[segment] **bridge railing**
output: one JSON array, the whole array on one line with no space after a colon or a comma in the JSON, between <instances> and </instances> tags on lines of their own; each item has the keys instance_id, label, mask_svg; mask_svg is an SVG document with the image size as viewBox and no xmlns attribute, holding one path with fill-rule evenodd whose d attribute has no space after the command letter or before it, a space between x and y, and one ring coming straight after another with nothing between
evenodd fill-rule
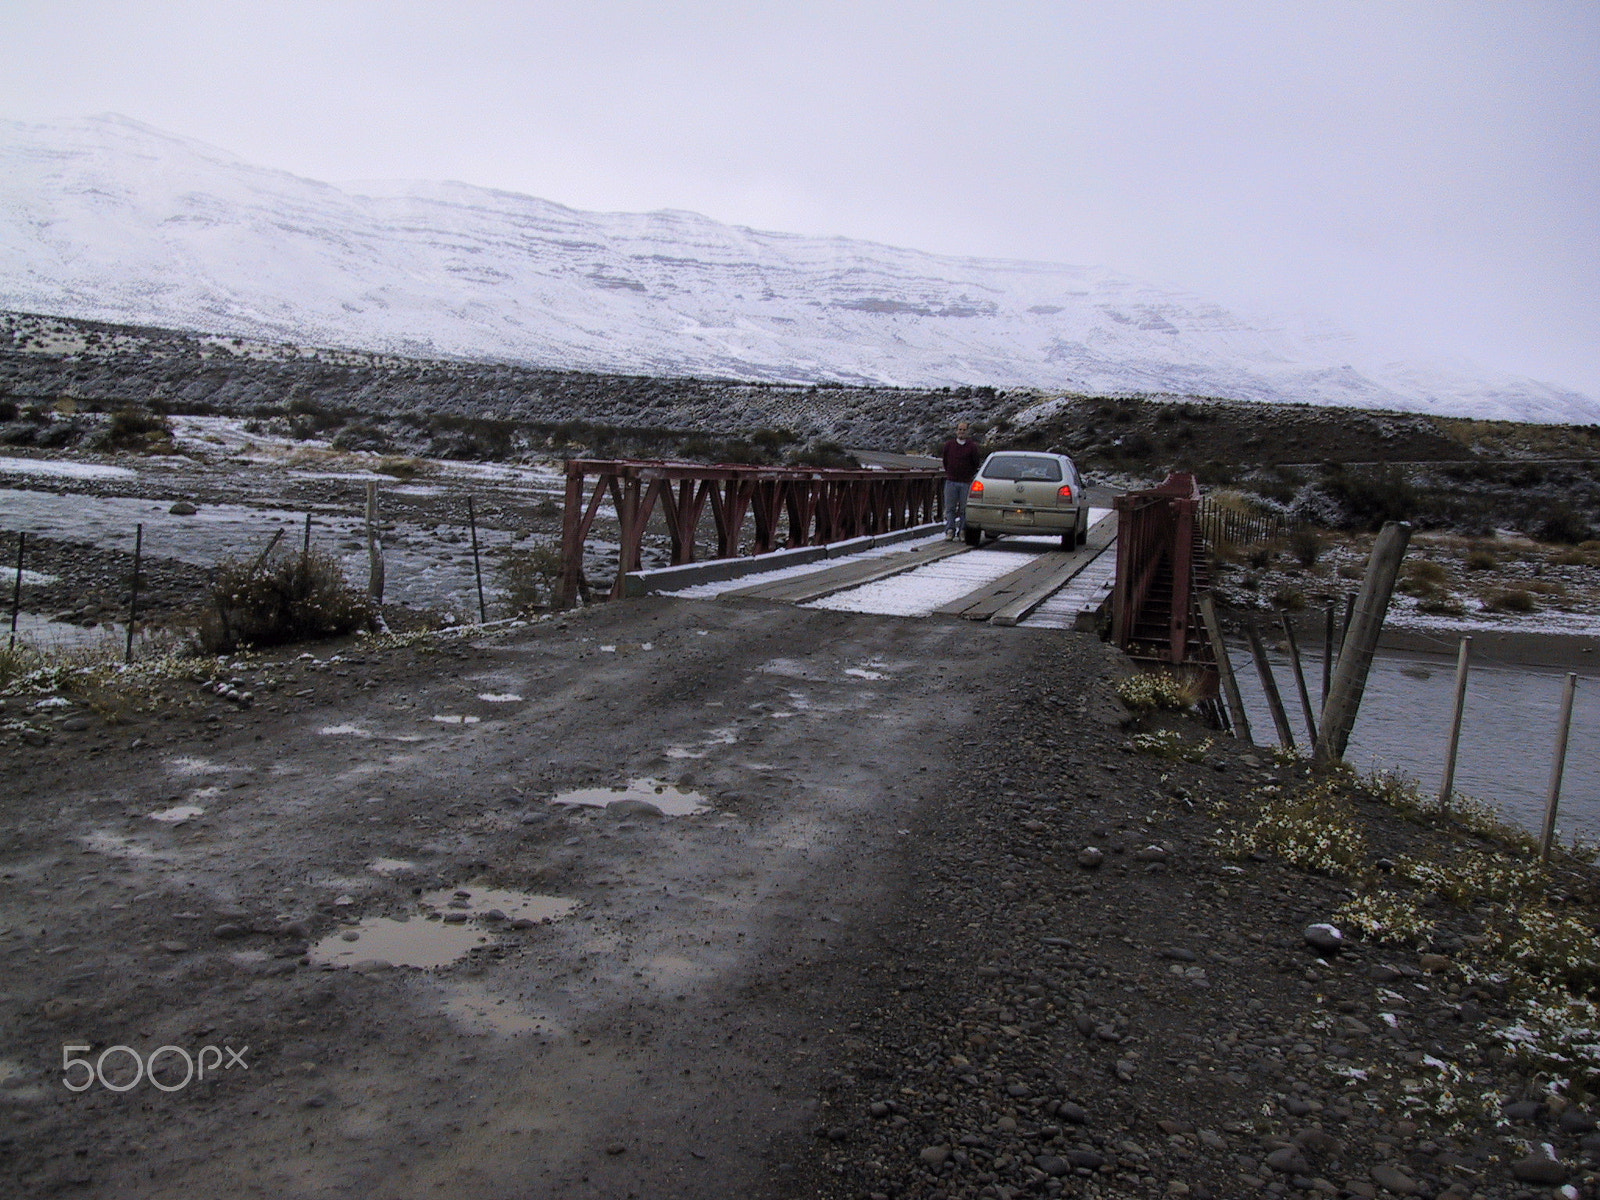
<instances>
[{"instance_id":1,"label":"bridge railing","mask_svg":"<svg viewBox=\"0 0 1600 1200\"><path fill-rule=\"evenodd\" d=\"M942 471L919 469L824 469L726 464L712 466L664 461L568 459L562 544L562 573L556 603L570 606L587 586L583 571L585 543L606 499L610 500L620 527L620 568L608 596L621 597L628 572L639 570L647 526L659 505L669 538L672 566L696 561L697 539L706 542L710 558L729 558L892 531L936 520L942 512ZM714 527L709 538L699 539L701 522L709 511Z\"/></svg>"},{"instance_id":2,"label":"bridge railing","mask_svg":"<svg viewBox=\"0 0 1600 1200\"><path fill-rule=\"evenodd\" d=\"M1195 592L1194 557L1200 535L1197 522L1202 500L1194 475L1175 472L1157 488L1116 497L1115 504L1118 514L1118 555L1112 597L1112 638L1119 647L1132 651L1136 639L1144 650L1157 654L1162 661L1177 664L1190 660L1198 644L1193 625ZM1157 619L1165 625L1164 633L1155 634L1152 627Z\"/></svg>"}]
</instances>

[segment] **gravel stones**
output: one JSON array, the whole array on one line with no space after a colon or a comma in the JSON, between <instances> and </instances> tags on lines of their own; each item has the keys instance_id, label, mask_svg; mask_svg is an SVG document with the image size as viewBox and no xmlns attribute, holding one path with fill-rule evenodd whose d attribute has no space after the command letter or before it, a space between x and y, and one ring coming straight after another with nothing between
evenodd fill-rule
<instances>
[{"instance_id":1,"label":"gravel stones","mask_svg":"<svg viewBox=\"0 0 1600 1200\"><path fill-rule=\"evenodd\" d=\"M1105 854L1095 846L1088 846L1079 851L1076 857L1077 865L1086 870L1093 870L1099 868L1105 860Z\"/></svg>"}]
</instances>

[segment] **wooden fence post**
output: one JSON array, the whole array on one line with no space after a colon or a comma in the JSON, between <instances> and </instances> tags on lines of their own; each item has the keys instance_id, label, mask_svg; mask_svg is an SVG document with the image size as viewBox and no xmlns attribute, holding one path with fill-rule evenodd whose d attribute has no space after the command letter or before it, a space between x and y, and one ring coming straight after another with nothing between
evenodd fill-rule
<instances>
[{"instance_id":1,"label":"wooden fence post","mask_svg":"<svg viewBox=\"0 0 1600 1200\"><path fill-rule=\"evenodd\" d=\"M1273 673L1266 656L1265 646L1253 619L1245 617L1244 626L1256 663L1269 709L1273 718L1281 746L1285 749L1293 751L1297 748Z\"/></svg>"},{"instance_id":2,"label":"wooden fence post","mask_svg":"<svg viewBox=\"0 0 1600 1200\"><path fill-rule=\"evenodd\" d=\"M136 539L133 570L130 587L129 611L125 645L125 663L131 663L134 634L134 627L137 617L138 585L142 559L142 523L137 523L136 528Z\"/></svg>"},{"instance_id":3,"label":"wooden fence post","mask_svg":"<svg viewBox=\"0 0 1600 1200\"><path fill-rule=\"evenodd\" d=\"M1472 637L1466 636L1461 638L1459 645L1451 729L1449 739L1439 795L1439 811L1448 814L1453 787L1464 707L1464 700L1468 675L1468 667Z\"/></svg>"},{"instance_id":4,"label":"wooden fence post","mask_svg":"<svg viewBox=\"0 0 1600 1200\"><path fill-rule=\"evenodd\" d=\"M1360 591L1352 607L1352 619L1345 636L1321 718L1313 758L1324 765L1342 759L1360 705L1370 667L1412 529L1408 522L1386 522L1374 545Z\"/></svg>"},{"instance_id":5,"label":"wooden fence post","mask_svg":"<svg viewBox=\"0 0 1600 1200\"><path fill-rule=\"evenodd\" d=\"M12 611L10 621L10 629L9 648L15 648L20 611L21 590L24 567L26 532L18 531L16 574L14 583Z\"/></svg>"},{"instance_id":6,"label":"wooden fence post","mask_svg":"<svg viewBox=\"0 0 1600 1200\"><path fill-rule=\"evenodd\" d=\"M369 555L369 572L368 593L375 603L382 605L385 583L385 569L380 538L378 534L378 497L376 481L368 481L366 488L365 528Z\"/></svg>"},{"instance_id":7,"label":"wooden fence post","mask_svg":"<svg viewBox=\"0 0 1600 1200\"><path fill-rule=\"evenodd\" d=\"M1213 647L1220 679L1232 722L1235 737L1248 742L1252 740L1248 717L1242 701L1211 594L1208 590L1201 595L1199 603L1202 619Z\"/></svg>"},{"instance_id":8,"label":"wooden fence post","mask_svg":"<svg viewBox=\"0 0 1600 1200\"><path fill-rule=\"evenodd\" d=\"M1287 613L1281 613L1280 620L1289 646L1293 671L1308 733L1309 744L1314 745L1317 733L1313 711L1302 665L1298 640Z\"/></svg>"},{"instance_id":9,"label":"wooden fence post","mask_svg":"<svg viewBox=\"0 0 1600 1200\"><path fill-rule=\"evenodd\" d=\"M1541 862L1548 862L1550 857L1568 742L1577 678L1576 672L1567 674L1560 716L1548 799L1541 839L1540 852Z\"/></svg>"}]
</instances>

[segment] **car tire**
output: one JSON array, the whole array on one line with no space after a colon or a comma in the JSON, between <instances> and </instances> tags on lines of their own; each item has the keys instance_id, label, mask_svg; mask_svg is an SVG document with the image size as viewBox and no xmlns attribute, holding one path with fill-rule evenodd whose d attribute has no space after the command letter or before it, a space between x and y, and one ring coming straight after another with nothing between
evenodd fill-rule
<instances>
[{"instance_id":1,"label":"car tire","mask_svg":"<svg viewBox=\"0 0 1600 1200\"><path fill-rule=\"evenodd\" d=\"M1085 519L1077 532L1076 543L1078 547L1082 547L1086 546L1089 532L1087 519Z\"/></svg>"},{"instance_id":2,"label":"car tire","mask_svg":"<svg viewBox=\"0 0 1600 1200\"><path fill-rule=\"evenodd\" d=\"M968 527L963 530L964 542L971 547L979 547L982 536L982 531L975 528Z\"/></svg>"},{"instance_id":3,"label":"car tire","mask_svg":"<svg viewBox=\"0 0 1600 1200\"><path fill-rule=\"evenodd\" d=\"M1073 550L1078 544L1078 535L1075 526L1073 529L1065 531L1061 534L1060 539L1061 548L1065 550Z\"/></svg>"}]
</instances>

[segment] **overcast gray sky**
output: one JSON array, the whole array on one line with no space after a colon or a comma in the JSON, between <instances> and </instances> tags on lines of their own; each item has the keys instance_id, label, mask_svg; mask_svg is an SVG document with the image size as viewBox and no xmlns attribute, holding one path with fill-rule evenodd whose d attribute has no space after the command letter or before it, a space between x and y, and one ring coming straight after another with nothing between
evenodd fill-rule
<instances>
[{"instance_id":1,"label":"overcast gray sky","mask_svg":"<svg viewBox=\"0 0 1600 1200\"><path fill-rule=\"evenodd\" d=\"M301 0L0 0L0 116L38 121L113 111L318 180L457 179L598 210L690 209L726 222L817 235L839 234L941 252L1100 265L1211 297L1248 313L1314 311L1414 355L1452 354L1600 396L1600 2L1425 3L1272 0L1230 3L787 0L572 0L312 3Z\"/></svg>"}]
</instances>

